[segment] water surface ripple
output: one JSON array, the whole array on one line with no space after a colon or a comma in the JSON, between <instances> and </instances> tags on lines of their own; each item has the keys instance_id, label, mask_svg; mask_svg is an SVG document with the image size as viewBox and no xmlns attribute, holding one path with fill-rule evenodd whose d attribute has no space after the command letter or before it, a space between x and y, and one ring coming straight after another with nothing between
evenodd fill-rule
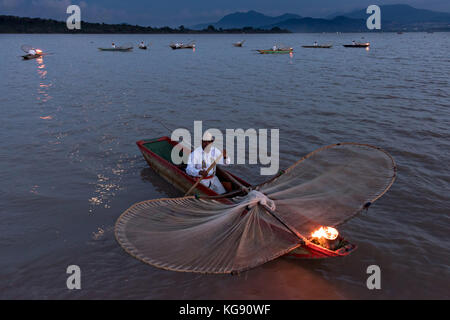
<instances>
[{"instance_id":1,"label":"water surface ripple","mask_svg":"<svg viewBox=\"0 0 450 320\"><path fill-rule=\"evenodd\" d=\"M379 34L200 35L0 35L0 105L2 110L0 152L0 298L129 298L160 298L311 299L450 298L449 262L450 102L449 82L450 66L450 33L407 33L402 35ZM337 142L352 141L380 146L392 154L398 165L398 178L392 189L365 214L354 219L341 228L341 232L360 247L355 253L345 258L316 261L299 261L282 258L237 276L209 276L168 272L145 265L126 254L114 240L113 226L118 216L134 202L180 194L147 167L135 144L136 140L171 134L159 122L174 128L183 127L192 129L194 120L204 120L205 127L226 128L280 128L281 167L285 167L316 148ZM97 47L117 42L152 42L150 50L125 53L98 52ZM66 289L66 267L73 263L82 268L82 290L74 292ZM30 44L55 53L40 60L20 61L21 44ZM382 289L371 291L366 288L366 268L372 264L380 265L382 273ZM272 46L274 41L295 47L295 55L259 55L253 50ZM256 166L234 166L230 170L254 183L263 181ZM186 41L197 40L197 50L172 51L167 45L173 40ZM369 51L342 48L341 44L362 39L373 43ZM299 46L315 42L335 44L331 50L307 50ZM245 47L236 49L230 43L246 38Z\"/></svg>"}]
</instances>

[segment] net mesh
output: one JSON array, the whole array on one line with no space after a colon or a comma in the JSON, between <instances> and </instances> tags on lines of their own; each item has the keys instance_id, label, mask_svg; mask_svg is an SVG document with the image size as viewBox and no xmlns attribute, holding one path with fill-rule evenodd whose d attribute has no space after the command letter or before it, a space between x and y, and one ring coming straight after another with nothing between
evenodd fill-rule
<instances>
[{"instance_id":1,"label":"net mesh","mask_svg":"<svg viewBox=\"0 0 450 320\"><path fill-rule=\"evenodd\" d=\"M278 214L301 234L308 235L319 225L330 226L338 226L361 211L365 205L371 204L385 193L391 187L396 175L396 165L391 156L382 149L367 145L351 143L343 143L322 148L311 153L286 170L284 174L257 188L275 202Z\"/></svg>"},{"instance_id":2,"label":"net mesh","mask_svg":"<svg viewBox=\"0 0 450 320\"><path fill-rule=\"evenodd\" d=\"M246 210L247 206L252 203L251 194L226 204L215 201L207 201L189 197L173 199L163 199L146 201L134 205L123 214L116 225L116 237L126 251L140 260L160 268L178 271L186 271L202 273L231 273L245 270L274 259L299 246L298 238L283 226L260 206L256 205Z\"/></svg>"},{"instance_id":3,"label":"net mesh","mask_svg":"<svg viewBox=\"0 0 450 320\"><path fill-rule=\"evenodd\" d=\"M253 191L246 196L224 201L203 200L190 197L150 200L135 204L121 215L116 224L116 238L126 251L137 258L151 265L168 270L207 273L226 273L239 272L259 265L283 255L299 246L303 237L308 238L311 231L321 225L334 226L341 224L362 210L365 204L373 202L389 189L395 179L396 169L394 162L390 155L378 148L365 145L348 143L324 147L308 155L286 170L284 174L261 185L257 189L261 192ZM270 212L263 206L270 208Z\"/></svg>"}]
</instances>

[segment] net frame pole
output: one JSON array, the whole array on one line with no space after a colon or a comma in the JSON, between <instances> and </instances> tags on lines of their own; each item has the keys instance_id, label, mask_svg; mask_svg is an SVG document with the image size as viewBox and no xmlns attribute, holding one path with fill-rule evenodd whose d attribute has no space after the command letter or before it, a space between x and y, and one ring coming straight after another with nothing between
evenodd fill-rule
<instances>
[{"instance_id":1,"label":"net frame pole","mask_svg":"<svg viewBox=\"0 0 450 320\"><path fill-rule=\"evenodd\" d=\"M265 210L287 228L287 229L301 240L301 244L305 244L305 238L297 231L288 224L271 209L266 205L259 203L257 204L261 206L265 209Z\"/></svg>"}]
</instances>

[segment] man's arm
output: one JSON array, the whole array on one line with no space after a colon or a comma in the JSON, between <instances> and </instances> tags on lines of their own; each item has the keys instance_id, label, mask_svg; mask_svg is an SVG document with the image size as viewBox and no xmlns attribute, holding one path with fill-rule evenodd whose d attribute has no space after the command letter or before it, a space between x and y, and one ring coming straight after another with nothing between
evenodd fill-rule
<instances>
[{"instance_id":1,"label":"man's arm","mask_svg":"<svg viewBox=\"0 0 450 320\"><path fill-rule=\"evenodd\" d=\"M195 166L195 161L194 152L191 152L191 153L188 159L188 163L186 169L186 173L191 176L198 177L200 174L201 169L197 169Z\"/></svg>"}]
</instances>

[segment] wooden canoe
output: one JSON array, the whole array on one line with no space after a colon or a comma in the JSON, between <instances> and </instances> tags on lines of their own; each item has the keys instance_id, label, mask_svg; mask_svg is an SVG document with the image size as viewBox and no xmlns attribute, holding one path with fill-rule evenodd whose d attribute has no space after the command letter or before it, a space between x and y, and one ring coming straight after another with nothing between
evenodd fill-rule
<instances>
[{"instance_id":1,"label":"wooden canoe","mask_svg":"<svg viewBox=\"0 0 450 320\"><path fill-rule=\"evenodd\" d=\"M181 45L178 46L174 44L170 44L172 45L168 45L174 50L181 49L193 49L195 48L195 44L191 44Z\"/></svg>"},{"instance_id":2,"label":"wooden canoe","mask_svg":"<svg viewBox=\"0 0 450 320\"><path fill-rule=\"evenodd\" d=\"M41 54L25 54L27 55L23 55L22 58L25 60L29 60L41 57L44 55Z\"/></svg>"},{"instance_id":3,"label":"wooden canoe","mask_svg":"<svg viewBox=\"0 0 450 320\"><path fill-rule=\"evenodd\" d=\"M332 48L332 45L304 45L301 47L306 48Z\"/></svg>"},{"instance_id":4,"label":"wooden canoe","mask_svg":"<svg viewBox=\"0 0 450 320\"><path fill-rule=\"evenodd\" d=\"M256 50L261 54L286 54L293 53L293 48L288 48L290 49L280 49L274 50L270 49L266 50Z\"/></svg>"},{"instance_id":5,"label":"wooden canoe","mask_svg":"<svg viewBox=\"0 0 450 320\"><path fill-rule=\"evenodd\" d=\"M355 43L357 44L352 44L344 45L342 46L349 48L365 48L370 46L370 43Z\"/></svg>"},{"instance_id":6,"label":"wooden canoe","mask_svg":"<svg viewBox=\"0 0 450 320\"><path fill-rule=\"evenodd\" d=\"M123 48L116 47L118 48L97 48L101 51L112 51L125 52L130 51L134 48L133 47Z\"/></svg>"},{"instance_id":7,"label":"wooden canoe","mask_svg":"<svg viewBox=\"0 0 450 320\"><path fill-rule=\"evenodd\" d=\"M145 140L141 140L136 142L146 161L151 168L163 178L178 189L184 193L188 190L195 184L196 180L192 177L186 174L185 169L186 165L176 165L172 163L171 158L172 148L179 143L172 140L168 137L162 137L157 139ZM356 249L356 245L352 244L341 238L342 241L345 241L345 245L335 251L327 249L321 246L308 241L286 255L295 258L323 258L348 255ZM216 176L223 182L227 180L225 172L229 174L246 187L252 186L244 180L221 168L217 167ZM196 188L193 192L201 196L218 196L218 194L200 183ZM182 153L190 154L190 150L183 148ZM230 202L224 197L223 202ZM233 184L233 189L238 187Z\"/></svg>"}]
</instances>

